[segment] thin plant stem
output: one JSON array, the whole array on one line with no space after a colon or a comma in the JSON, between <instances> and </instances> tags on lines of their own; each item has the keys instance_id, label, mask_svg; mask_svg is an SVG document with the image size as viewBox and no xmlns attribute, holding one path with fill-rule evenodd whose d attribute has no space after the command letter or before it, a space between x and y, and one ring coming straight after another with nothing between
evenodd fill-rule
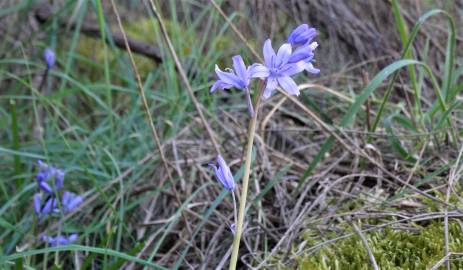
<instances>
[{"instance_id":1,"label":"thin plant stem","mask_svg":"<svg viewBox=\"0 0 463 270\"><path fill-rule=\"evenodd\" d=\"M262 84L258 93L257 100L255 108L255 112L253 116L249 121L248 134L247 144L246 149L245 164L242 187L241 195L239 204L239 208L238 217L236 225L234 238L233 243L232 252L229 270L236 270L239 248L244 221L244 217L246 206L246 200L247 196L251 165L252 153L253 141L254 141L258 112L263 88L263 84Z\"/></svg>"},{"instance_id":2,"label":"thin plant stem","mask_svg":"<svg viewBox=\"0 0 463 270\"><path fill-rule=\"evenodd\" d=\"M237 208L236 197L233 189L231 192L232 193L233 203L234 219L234 223L236 227L237 217Z\"/></svg>"},{"instance_id":3,"label":"thin plant stem","mask_svg":"<svg viewBox=\"0 0 463 270\"><path fill-rule=\"evenodd\" d=\"M245 89L245 93L247 104L248 112L250 117L253 117L254 115L254 111L253 107L252 100L249 89L247 88Z\"/></svg>"},{"instance_id":4,"label":"thin plant stem","mask_svg":"<svg viewBox=\"0 0 463 270\"><path fill-rule=\"evenodd\" d=\"M55 244L58 246L60 246L59 239L61 235L62 231L62 221L61 217L60 217L58 228L58 233L56 237L57 237L56 240L57 243ZM59 265L59 251L58 249L55 253L55 265ZM53 206L53 201L52 204Z\"/></svg>"}]
</instances>

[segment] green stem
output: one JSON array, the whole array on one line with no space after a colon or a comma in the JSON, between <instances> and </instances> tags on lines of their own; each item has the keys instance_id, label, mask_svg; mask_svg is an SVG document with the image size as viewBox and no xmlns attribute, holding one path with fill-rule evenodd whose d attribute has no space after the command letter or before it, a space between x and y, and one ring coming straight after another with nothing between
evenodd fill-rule
<instances>
[{"instance_id":1,"label":"green stem","mask_svg":"<svg viewBox=\"0 0 463 270\"><path fill-rule=\"evenodd\" d=\"M248 190L249 181L251 166L252 152L253 142L254 140L258 113L263 86L260 90L258 93L258 96L253 117L250 119L248 129L248 137L246 149L245 165L243 178L242 189L239 204L238 221L237 219L236 229L233 242L232 252L229 270L235 270L236 268L237 262L242 231L243 229L244 217L246 206L246 201Z\"/></svg>"}]
</instances>

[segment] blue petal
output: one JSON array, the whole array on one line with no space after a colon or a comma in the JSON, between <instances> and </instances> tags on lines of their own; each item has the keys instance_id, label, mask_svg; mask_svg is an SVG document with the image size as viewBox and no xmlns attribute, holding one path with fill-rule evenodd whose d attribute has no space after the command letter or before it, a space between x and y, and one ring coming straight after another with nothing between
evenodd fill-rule
<instances>
[{"instance_id":1,"label":"blue petal","mask_svg":"<svg viewBox=\"0 0 463 270\"><path fill-rule=\"evenodd\" d=\"M234 189L235 185L235 184L232 173L231 173L230 169L221 155L218 155L217 158L218 168L216 172L217 177L222 184L226 189L230 190Z\"/></svg>"},{"instance_id":2,"label":"blue petal","mask_svg":"<svg viewBox=\"0 0 463 270\"><path fill-rule=\"evenodd\" d=\"M49 198L45 203L45 204L41 210L41 214L46 215L47 215L52 212L53 208L54 203L55 205L55 200L53 198Z\"/></svg>"},{"instance_id":3,"label":"blue petal","mask_svg":"<svg viewBox=\"0 0 463 270\"><path fill-rule=\"evenodd\" d=\"M277 81L275 77L268 77L266 87L263 94L263 98L266 99L270 97L275 89L276 89L278 85Z\"/></svg>"},{"instance_id":4,"label":"blue petal","mask_svg":"<svg viewBox=\"0 0 463 270\"><path fill-rule=\"evenodd\" d=\"M36 180L39 182L46 181L49 175L49 174L48 170L44 171L39 171L36 176Z\"/></svg>"},{"instance_id":5,"label":"blue petal","mask_svg":"<svg viewBox=\"0 0 463 270\"><path fill-rule=\"evenodd\" d=\"M69 243L69 242L68 238L63 236L59 236L58 238L57 236L56 243L58 247L58 245L61 246L68 245Z\"/></svg>"},{"instance_id":6,"label":"blue petal","mask_svg":"<svg viewBox=\"0 0 463 270\"><path fill-rule=\"evenodd\" d=\"M81 203L82 205L83 200L84 199L80 196L76 195L71 201L68 205L68 210L69 212L74 211Z\"/></svg>"},{"instance_id":7,"label":"blue petal","mask_svg":"<svg viewBox=\"0 0 463 270\"><path fill-rule=\"evenodd\" d=\"M34 204L34 210L37 215L39 215L41 211L42 196L41 193L38 193L34 194L33 200Z\"/></svg>"},{"instance_id":8,"label":"blue petal","mask_svg":"<svg viewBox=\"0 0 463 270\"><path fill-rule=\"evenodd\" d=\"M218 165L220 168L228 166L227 165L225 161L221 155L218 155L217 157L217 161Z\"/></svg>"},{"instance_id":9,"label":"blue petal","mask_svg":"<svg viewBox=\"0 0 463 270\"><path fill-rule=\"evenodd\" d=\"M239 77L234 74L230 72L225 72L219 69L220 68L216 65L215 71L220 80L227 84L232 85L237 88L241 89L243 88L242 86L243 84Z\"/></svg>"},{"instance_id":10,"label":"blue petal","mask_svg":"<svg viewBox=\"0 0 463 270\"><path fill-rule=\"evenodd\" d=\"M210 90L210 93L212 93L214 92L219 88L223 90L225 89L229 89L233 87L233 85L227 84L220 80L217 80L212 86Z\"/></svg>"},{"instance_id":11,"label":"blue petal","mask_svg":"<svg viewBox=\"0 0 463 270\"><path fill-rule=\"evenodd\" d=\"M78 237L78 234L74 234L76 233L72 234L68 237L68 240L70 243L76 241Z\"/></svg>"},{"instance_id":12,"label":"blue petal","mask_svg":"<svg viewBox=\"0 0 463 270\"><path fill-rule=\"evenodd\" d=\"M308 43L315 37L317 33L315 28L311 28L306 24L302 24L292 31L288 38L288 42L292 44L293 45L304 45Z\"/></svg>"},{"instance_id":13,"label":"blue petal","mask_svg":"<svg viewBox=\"0 0 463 270\"><path fill-rule=\"evenodd\" d=\"M295 63L297 64L287 64L282 67L279 71L278 75L281 76L292 76L303 71L304 71L305 63L304 65Z\"/></svg>"},{"instance_id":14,"label":"blue petal","mask_svg":"<svg viewBox=\"0 0 463 270\"><path fill-rule=\"evenodd\" d=\"M62 202L64 212L68 212L66 213L72 212L76 208L83 202L83 198L74 193L66 191L66 192L63 193Z\"/></svg>"},{"instance_id":15,"label":"blue petal","mask_svg":"<svg viewBox=\"0 0 463 270\"><path fill-rule=\"evenodd\" d=\"M263 53L266 66L270 68L274 66L274 63L276 56L275 52L272 47L270 39L267 39L264 44L263 49Z\"/></svg>"},{"instance_id":16,"label":"blue petal","mask_svg":"<svg viewBox=\"0 0 463 270\"><path fill-rule=\"evenodd\" d=\"M46 182L45 181L41 181L40 183L39 181L39 187L43 190L48 193L52 193L53 191L50 185Z\"/></svg>"},{"instance_id":17,"label":"blue petal","mask_svg":"<svg viewBox=\"0 0 463 270\"><path fill-rule=\"evenodd\" d=\"M308 72L313 74L317 74L320 73L320 70L314 67L312 63L310 62L300 61L302 62L298 62L297 65L302 68Z\"/></svg>"},{"instance_id":18,"label":"blue petal","mask_svg":"<svg viewBox=\"0 0 463 270\"><path fill-rule=\"evenodd\" d=\"M268 68L265 66L261 64L253 64L253 65L249 67L249 71L250 77L255 78L264 78L268 77L270 73Z\"/></svg>"},{"instance_id":19,"label":"blue petal","mask_svg":"<svg viewBox=\"0 0 463 270\"><path fill-rule=\"evenodd\" d=\"M64 183L64 175L65 175L63 170L59 169L55 169L54 173L55 175L55 186L58 190L62 188Z\"/></svg>"},{"instance_id":20,"label":"blue petal","mask_svg":"<svg viewBox=\"0 0 463 270\"><path fill-rule=\"evenodd\" d=\"M55 53L50 48L46 48L44 52L44 58L47 64L47 67L50 69L54 66L55 62Z\"/></svg>"},{"instance_id":21,"label":"blue petal","mask_svg":"<svg viewBox=\"0 0 463 270\"><path fill-rule=\"evenodd\" d=\"M246 67L242 58L240 55L237 55L232 57L233 65L235 71L238 76L242 81L246 82L249 80L249 76Z\"/></svg>"},{"instance_id":22,"label":"blue petal","mask_svg":"<svg viewBox=\"0 0 463 270\"><path fill-rule=\"evenodd\" d=\"M307 24L301 24L301 25L295 28L290 34L288 38L288 42L292 44L297 44L298 39L301 34L305 31L307 31L309 27L308 26Z\"/></svg>"},{"instance_id":23,"label":"blue petal","mask_svg":"<svg viewBox=\"0 0 463 270\"><path fill-rule=\"evenodd\" d=\"M276 64L275 62L276 67L279 67L287 63L290 57L292 52L292 48L290 44L286 43L279 48L276 58Z\"/></svg>"},{"instance_id":24,"label":"blue petal","mask_svg":"<svg viewBox=\"0 0 463 270\"><path fill-rule=\"evenodd\" d=\"M312 63L307 63L305 69L305 70L309 72L309 73L316 74L320 73L320 69L315 68Z\"/></svg>"},{"instance_id":25,"label":"blue petal","mask_svg":"<svg viewBox=\"0 0 463 270\"><path fill-rule=\"evenodd\" d=\"M296 63L303 60L308 61L310 61L313 57L314 54L313 51L310 46L303 46L298 48L291 54L291 55L288 61L288 63Z\"/></svg>"},{"instance_id":26,"label":"blue petal","mask_svg":"<svg viewBox=\"0 0 463 270\"><path fill-rule=\"evenodd\" d=\"M278 82L285 91L289 94L298 96L300 92L299 91L297 84L295 83L293 79L288 76L282 76L284 77L279 77L277 78Z\"/></svg>"}]
</instances>

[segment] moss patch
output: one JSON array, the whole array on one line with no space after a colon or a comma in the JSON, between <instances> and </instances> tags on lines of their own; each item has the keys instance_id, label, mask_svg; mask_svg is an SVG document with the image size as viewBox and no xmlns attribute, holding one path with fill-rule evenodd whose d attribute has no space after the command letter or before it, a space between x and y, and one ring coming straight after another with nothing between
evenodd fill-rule
<instances>
[{"instance_id":1,"label":"moss patch","mask_svg":"<svg viewBox=\"0 0 463 270\"><path fill-rule=\"evenodd\" d=\"M427 269L431 267L444 256L444 222L433 222L426 226L415 226L412 230L408 231L389 228L377 232L365 233L369 246L372 250L376 260L380 269ZM323 248L314 254L305 256L301 258L297 261L297 269L372 269L367 252L359 237L357 235L336 242ZM463 236L462 229L457 222L450 222L449 226L450 238L449 236L450 251L457 252L463 251ZM463 269L463 261L456 257L452 260L452 269ZM312 246L320 241L310 241Z\"/></svg>"}]
</instances>

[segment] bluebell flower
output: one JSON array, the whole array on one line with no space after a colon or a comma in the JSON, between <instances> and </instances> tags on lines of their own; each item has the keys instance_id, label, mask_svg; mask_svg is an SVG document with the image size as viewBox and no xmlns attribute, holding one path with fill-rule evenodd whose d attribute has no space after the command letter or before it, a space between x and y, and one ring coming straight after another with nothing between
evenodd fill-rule
<instances>
[{"instance_id":1,"label":"bluebell flower","mask_svg":"<svg viewBox=\"0 0 463 270\"><path fill-rule=\"evenodd\" d=\"M69 213L73 211L83 202L83 198L80 196L76 194L71 192L65 191L63 194L61 203L62 207L64 213Z\"/></svg>"},{"instance_id":2,"label":"bluebell flower","mask_svg":"<svg viewBox=\"0 0 463 270\"><path fill-rule=\"evenodd\" d=\"M248 88L250 83L251 75L251 67L246 67L242 58L240 55L232 56L233 66L234 70L227 72L222 71L216 64L215 71L219 79L212 86L210 90L211 93L215 92L219 88L223 90L226 89L234 88L243 90Z\"/></svg>"},{"instance_id":3,"label":"bluebell flower","mask_svg":"<svg viewBox=\"0 0 463 270\"><path fill-rule=\"evenodd\" d=\"M292 53L288 62L292 64L294 63L304 70L305 70L310 73L315 74L319 74L320 70L314 67L312 63L312 62L314 55L314 50L318 47L318 43L316 42L312 42L312 43L296 48L293 53Z\"/></svg>"},{"instance_id":4,"label":"bluebell flower","mask_svg":"<svg viewBox=\"0 0 463 270\"><path fill-rule=\"evenodd\" d=\"M318 42L311 42L317 33L316 29L310 27L306 24L302 24L294 29L291 33L288 38L288 42L292 45L294 50L288 62L291 63L296 63L304 70L313 74L317 74L321 71L313 66L312 62L314 55L314 51L318 46Z\"/></svg>"},{"instance_id":5,"label":"bluebell flower","mask_svg":"<svg viewBox=\"0 0 463 270\"><path fill-rule=\"evenodd\" d=\"M58 190L59 190L63 187L64 183L64 171L62 170L49 165L39 160L38 162L39 170L36 176L36 179L38 183L39 188L50 194L54 194L53 189L49 182L50 178L54 180L54 187Z\"/></svg>"},{"instance_id":6,"label":"bluebell flower","mask_svg":"<svg viewBox=\"0 0 463 270\"><path fill-rule=\"evenodd\" d=\"M53 168L52 173L55 179L55 187L59 190L63 187L64 183L64 176L65 174L63 170L55 168Z\"/></svg>"},{"instance_id":7,"label":"bluebell flower","mask_svg":"<svg viewBox=\"0 0 463 270\"><path fill-rule=\"evenodd\" d=\"M55 64L55 60L56 60L54 51L52 49L48 48L46 48L44 52L43 56L46 62L47 66L48 69L52 69Z\"/></svg>"},{"instance_id":8,"label":"bluebell flower","mask_svg":"<svg viewBox=\"0 0 463 270\"><path fill-rule=\"evenodd\" d=\"M38 215L40 214L42 207L42 194L40 193L36 193L33 198L34 208L35 213Z\"/></svg>"},{"instance_id":9,"label":"bluebell flower","mask_svg":"<svg viewBox=\"0 0 463 270\"><path fill-rule=\"evenodd\" d=\"M55 198L51 196L46 200L44 201L43 195L40 193L35 193L33 199L34 207L34 211L39 218L42 218L48 215L53 211L54 213L56 208L57 210L57 202Z\"/></svg>"},{"instance_id":10,"label":"bluebell flower","mask_svg":"<svg viewBox=\"0 0 463 270\"><path fill-rule=\"evenodd\" d=\"M233 88L245 90L246 94L248 111L251 118L254 114L254 111L251 98L249 89L249 85L251 81L251 78L256 77L256 72L258 72L258 68L254 65L246 67L242 58L239 54L232 57L233 65L233 69L228 72L222 71L216 64L215 71L219 79L212 86L210 90L211 93L215 92L219 88L223 90Z\"/></svg>"},{"instance_id":11,"label":"bluebell flower","mask_svg":"<svg viewBox=\"0 0 463 270\"><path fill-rule=\"evenodd\" d=\"M64 246L76 241L79 235L74 233L66 237L67 236L61 236L53 237L45 235L41 236L41 240L46 242L52 247L60 246Z\"/></svg>"},{"instance_id":12,"label":"bluebell flower","mask_svg":"<svg viewBox=\"0 0 463 270\"><path fill-rule=\"evenodd\" d=\"M264 98L269 98L273 92L279 85L290 95L299 95L299 90L297 85L291 77L292 76L304 70L304 66L293 59L290 61L292 54L292 48L289 43L283 44L276 54L272 47L270 39L267 39L264 44L263 51L265 65L259 64L253 64L254 77L266 78L267 80L263 95Z\"/></svg>"},{"instance_id":13,"label":"bluebell flower","mask_svg":"<svg viewBox=\"0 0 463 270\"><path fill-rule=\"evenodd\" d=\"M36 176L36 180L39 182L45 181L48 179L50 171L49 167L47 164L40 160L38 160L37 163L39 170Z\"/></svg>"},{"instance_id":14,"label":"bluebell flower","mask_svg":"<svg viewBox=\"0 0 463 270\"><path fill-rule=\"evenodd\" d=\"M235 235L236 231L236 225L237 224L233 223L229 226L229 228L233 235Z\"/></svg>"},{"instance_id":15,"label":"bluebell flower","mask_svg":"<svg viewBox=\"0 0 463 270\"><path fill-rule=\"evenodd\" d=\"M235 184L233 176L230 169L221 155L217 155L217 162L218 166L213 165L215 164L210 164L211 167L213 167L216 176L220 183L228 190L232 190L235 188Z\"/></svg>"},{"instance_id":16,"label":"bluebell flower","mask_svg":"<svg viewBox=\"0 0 463 270\"><path fill-rule=\"evenodd\" d=\"M314 37L315 37L317 33L315 28L311 28L306 24L301 24L301 25L295 28L290 34L288 38L288 44L289 42L292 46L296 46L298 45L302 46L306 45L311 42Z\"/></svg>"}]
</instances>

